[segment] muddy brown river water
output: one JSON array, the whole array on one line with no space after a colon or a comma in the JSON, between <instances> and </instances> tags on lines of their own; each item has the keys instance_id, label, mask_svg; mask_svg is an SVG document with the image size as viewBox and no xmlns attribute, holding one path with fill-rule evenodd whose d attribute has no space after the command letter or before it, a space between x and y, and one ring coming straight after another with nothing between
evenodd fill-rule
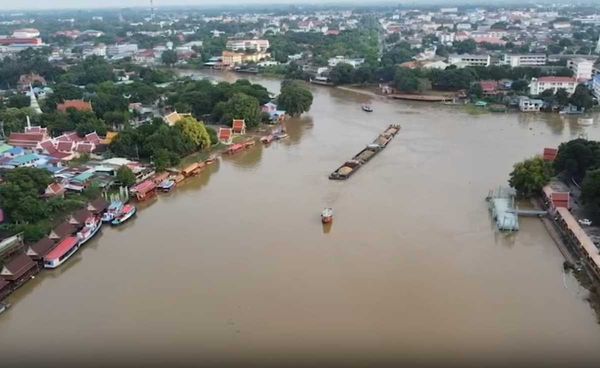
<instances>
[{"instance_id":1,"label":"muddy brown river water","mask_svg":"<svg viewBox=\"0 0 600 368\"><path fill-rule=\"evenodd\" d=\"M220 160L220 164L141 210L137 218L119 229L106 228L60 270L44 272L10 297L14 308L0 317L0 364L4 367L55 364L136 362L140 366L214 363L281 364L299 363L365 365L400 363L475 365L482 363L546 363L559 366L600 361L600 326L577 281L562 271L563 258L538 219L522 219L520 233L508 236L497 233L491 223L484 198L490 189L506 182L512 163L585 133L591 139L600 139L599 125L582 128L574 120L545 114L490 114L474 116L452 107L385 100L324 87L311 87L315 98L309 114L287 123L289 139ZM403 129L387 148L346 182L328 181L328 174L369 142L390 123L400 123ZM335 208L334 225L326 232L318 216L325 205ZM256 81L277 92L279 81L254 77ZM371 102L374 113L361 112L360 104ZM213 78L234 79L236 75L213 74Z\"/></svg>"}]
</instances>

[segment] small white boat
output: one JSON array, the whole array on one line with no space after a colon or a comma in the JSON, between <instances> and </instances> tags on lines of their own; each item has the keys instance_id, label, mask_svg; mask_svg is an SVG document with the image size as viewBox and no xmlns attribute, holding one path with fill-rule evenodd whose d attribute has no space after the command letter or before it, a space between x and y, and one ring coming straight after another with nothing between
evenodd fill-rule
<instances>
[{"instance_id":1,"label":"small white boat","mask_svg":"<svg viewBox=\"0 0 600 368\"><path fill-rule=\"evenodd\" d=\"M134 216L137 210L135 206L129 204L124 206L123 210L119 213L111 223L113 225L119 225L127 221L132 217Z\"/></svg>"},{"instance_id":2,"label":"small white boat","mask_svg":"<svg viewBox=\"0 0 600 368\"><path fill-rule=\"evenodd\" d=\"M77 237L79 242L79 246L83 245L89 240L97 234L102 225L102 221L95 217L87 220L85 225L81 231L77 233Z\"/></svg>"},{"instance_id":3,"label":"small white boat","mask_svg":"<svg viewBox=\"0 0 600 368\"><path fill-rule=\"evenodd\" d=\"M111 222L115 217L122 209L124 205L125 204L121 201L113 201L109 206L106 212L103 214L102 219L103 222Z\"/></svg>"},{"instance_id":4,"label":"small white boat","mask_svg":"<svg viewBox=\"0 0 600 368\"><path fill-rule=\"evenodd\" d=\"M158 189L163 192L169 192L174 188L176 184L174 180L168 179L166 180L165 180L158 185Z\"/></svg>"},{"instance_id":5,"label":"small white boat","mask_svg":"<svg viewBox=\"0 0 600 368\"><path fill-rule=\"evenodd\" d=\"M331 223L333 219L333 209L331 208L326 208L322 211L321 215L321 219L324 224Z\"/></svg>"},{"instance_id":6,"label":"small white boat","mask_svg":"<svg viewBox=\"0 0 600 368\"><path fill-rule=\"evenodd\" d=\"M582 126L589 126L593 125L594 121L594 119L592 118L579 118L578 120L578 124Z\"/></svg>"},{"instance_id":7,"label":"small white boat","mask_svg":"<svg viewBox=\"0 0 600 368\"><path fill-rule=\"evenodd\" d=\"M368 112L373 112L373 108L369 105L362 105L362 107L361 107L363 111Z\"/></svg>"},{"instance_id":8,"label":"small white boat","mask_svg":"<svg viewBox=\"0 0 600 368\"><path fill-rule=\"evenodd\" d=\"M8 310L11 306L9 303L0 303L0 315Z\"/></svg>"}]
</instances>

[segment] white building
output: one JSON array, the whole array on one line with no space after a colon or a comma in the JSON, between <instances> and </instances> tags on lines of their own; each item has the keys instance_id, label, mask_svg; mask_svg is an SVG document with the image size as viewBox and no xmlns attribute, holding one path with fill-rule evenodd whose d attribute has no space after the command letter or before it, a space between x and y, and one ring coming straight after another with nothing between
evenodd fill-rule
<instances>
[{"instance_id":1,"label":"white building","mask_svg":"<svg viewBox=\"0 0 600 368\"><path fill-rule=\"evenodd\" d=\"M512 55L508 54L504 54L502 62L504 65L508 65L512 67L527 66L541 66L546 64L547 58L545 54L514 54Z\"/></svg>"},{"instance_id":2,"label":"white building","mask_svg":"<svg viewBox=\"0 0 600 368\"><path fill-rule=\"evenodd\" d=\"M525 112L539 112L544 103L543 100L535 99L531 99L527 97L521 97L519 100L519 107L520 111Z\"/></svg>"},{"instance_id":3,"label":"white building","mask_svg":"<svg viewBox=\"0 0 600 368\"><path fill-rule=\"evenodd\" d=\"M593 61L582 58L575 58L567 61L567 67L574 72L574 78L578 81L587 81L592 79Z\"/></svg>"},{"instance_id":4,"label":"white building","mask_svg":"<svg viewBox=\"0 0 600 368\"><path fill-rule=\"evenodd\" d=\"M472 29L472 27L471 23L458 23L456 26L456 30L459 31L467 31Z\"/></svg>"},{"instance_id":5,"label":"white building","mask_svg":"<svg viewBox=\"0 0 600 368\"><path fill-rule=\"evenodd\" d=\"M449 55L448 62L453 65L457 65L458 67L473 66L486 66L486 67L490 65L491 59L490 55L484 55L462 54L453 54Z\"/></svg>"},{"instance_id":6,"label":"white building","mask_svg":"<svg viewBox=\"0 0 600 368\"><path fill-rule=\"evenodd\" d=\"M359 66L364 63L365 60L361 58L361 59L356 58L356 59L347 58L343 56L337 56L329 59L328 62L329 67L334 67L338 64L341 63L345 63L350 65L354 67L355 68Z\"/></svg>"},{"instance_id":7,"label":"white building","mask_svg":"<svg viewBox=\"0 0 600 368\"><path fill-rule=\"evenodd\" d=\"M550 76L546 76L538 78L532 78L530 85L530 95L540 95L543 91L551 89L555 92L559 89L565 89L570 96L575 90L577 86L577 82L574 78L570 77Z\"/></svg>"},{"instance_id":8,"label":"white building","mask_svg":"<svg viewBox=\"0 0 600 368\"><path fill-rule=\"evenodd\" d=\"M97 45L90 48L87 48L83 50L83 57L86 58L91 56L95 56L106 57L107 53L107 49L106 45L101 43Z\"/></svg>"},{"instance_id":9,"label":"white building","mask_svg":"<svg viewBox=\"0 0 600 368\"><path fill-rule=\"evenodd\" d=\"M592 81L592 92L596 99L600 100L600 74L595 76L594 77Z\"/></svg>"},{"instance_id":10,"label":"white building","mask_svg":"<svg viewBox=\"0 0 600 368\"><path fill-rule=\"evenodd\" d=\"M138 44L116 44L108 46L106 52L108 56L115 57L123 57L132 56L138 52Z\"/></svg>"},{"instance_id":11,"label":"white building","mask_svg":"<svg viewBox=\"0 0 600 368\"><path fill-rule=\"evenodd\" d=\"M233 51L244 51L248 50L265 51L270 47L269 40L252 39L250 40L228 40L226 44L226 48Z\"/></svg>"},{"instance_id":12,"label":"white building","mask_svg":"<svg viewBox=\"0 0 600 368\"><path fill-rule=\"evenodd\" d=\"M18 29L12 32L12 37L15 38L25 38L23 39L32 38L38 38L40 35L40 31L34 28L25 28L23 29Z\"/></svg>"},{"instance_id":13,"label":"white building","mask_svg":"<svg viewBox=\"0 0 600 368\"><path fill-rule=\"evenodd\" d=\"M442 33L438 35L439 41L443 44L451 44L454 42L455 38L455 33L453 32L449 33Z\"/></svg>"}]
</instances>

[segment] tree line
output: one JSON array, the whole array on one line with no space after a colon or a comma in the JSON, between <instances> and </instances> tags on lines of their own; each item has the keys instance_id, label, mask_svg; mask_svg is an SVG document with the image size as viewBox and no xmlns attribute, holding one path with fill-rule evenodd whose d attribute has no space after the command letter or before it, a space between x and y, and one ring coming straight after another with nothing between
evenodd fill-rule
<instances>
[{"instance_id":1,"label":"tree line","mask_svg":"<svg viewBox=\"0 0 600 368\"><path fill-rule=\"evenodd\" d=\"M542 188L549 183L552 177L556 176L566 183L576 182L581 188L581 200L589 217L596 221L600 221L600 142L578 138L564 143L559 146L557 156L552 163L545 161L540 157L531 158L515 164L509 178L509 183L511 187L515 188L519 196L527 198L541 195Z\"/></svg>"}]
</instances>

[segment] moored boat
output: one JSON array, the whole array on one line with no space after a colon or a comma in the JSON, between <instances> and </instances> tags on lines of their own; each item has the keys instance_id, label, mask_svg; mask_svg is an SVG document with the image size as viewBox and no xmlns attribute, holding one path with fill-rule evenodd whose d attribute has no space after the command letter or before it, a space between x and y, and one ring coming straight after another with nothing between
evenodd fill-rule
<instances>
[{"instance_id":1,"label":"moored boat","mask_svg":"<svg viewBox=\"0 0 600 368\"><path fill-rule=\"evenodd\" d=\"M9 303L0 303L0 315L8 310L11 306Z\"/></svg>"},{"instance_id":2,"label":"moored boat","mask_svg":"<svg viewBox=\"0 0 600 368\"><path fill-rule=\"evenodd\" d=\"M284 139L288 137L288 134L282 131L274 134L274 139L279 140Z\"/></svg>"},{"instance_id":3,"label":"moored boat","mask_svg":"<svg viewBox=\"0 0 600 368\"><path fill-rule=\"evenodd\" d=\"M269 134L269 135L261 137L261 139L260 139L263 144L268 144L270 143L274 140L274 136L271 134Z\"/></svg>"},{"instance_id":4,"label":"moored boat","mask_svg":"<svg viewBox=\"0 0 600 368\"><path fill-rule=\"evenodd\" d=\"M122 224L127 221L132 217L134 216L137 210L135 206L134 205L130 205L128 204L122 209L121 213L119 213L111 223L113 225L118 225Z\"/></svg>"},{"instance_id":5,"label":"moored boat","mask_svg":"<svg viewBox=\"0 0 600 368\"><path fill-rule=\"evenodd\" d=\"M361 107L363 111L368 112L373 112L373 108L369 105L362 105L362 107Z\"/></svg>"},{"instance_id":6,"label":"moored boat","mask_svg":"<svg viewBox=\"0 0 600 368\"><path fill-rule=\"evenodd\" d=\"M66 261L79 249L80 244L78 238L74 236L70 236L65 238L51 251L44 257L44 267L47 268L53 269L58 267Z\"/></svg>"},{"instance_id":7,"label":"moored boat","mask_svg":"<svg viewBox=\"0 0 600 368\"><path fill-rule=\"evenodd\" d=\"M158 189L162 192L169 192L173 189L174 189L176 185L175 181L176 180L168 179L163 181L158 185Z\"/></svg>"},{"instance_id":8,"label":"moored boat","mask_svg":"<svg viewBox=\"0 0 600 368\"><path fill-rule=\"evenodd\" d=\"M322 211L321 215L321 219L323 224L331 223L333 219L333 209L331 208L326 208Z\"/></svg>"},{"instance_id":9,"label":"moored boat","mask_svg":"<svg viewBox=\"0 0 600 368\"><path fill-rule=\"evenodd\" d=\"M113 220L116 215L120 212L124 205L123 201L118 200L116 201L112 201L107 210L102 216L102 221L105 222L109 222Z\"/></svg>"},{"instance_id":10,"label":"moored boat","mask_svg":"<svg viewBox=\"0 0 600 368\"><path fill-rule=\"evenodd\" d=\"M102 225L102 221L98 218L94 216L88 219L85 224L82 230L76 234L79 242L80 247L97 234Z\"/></svg>"},{"instance_id":11,"label":"moored boat","mask_svg":"<svg viewBox=\"0 0 600 368\"><path fill-rule=\"evenodd\" d=\"M217 159L217 158L214 154L212 155L211 155L203 162L207 165L209 165L215 163Z\"/></svg>"}]
</instances>

